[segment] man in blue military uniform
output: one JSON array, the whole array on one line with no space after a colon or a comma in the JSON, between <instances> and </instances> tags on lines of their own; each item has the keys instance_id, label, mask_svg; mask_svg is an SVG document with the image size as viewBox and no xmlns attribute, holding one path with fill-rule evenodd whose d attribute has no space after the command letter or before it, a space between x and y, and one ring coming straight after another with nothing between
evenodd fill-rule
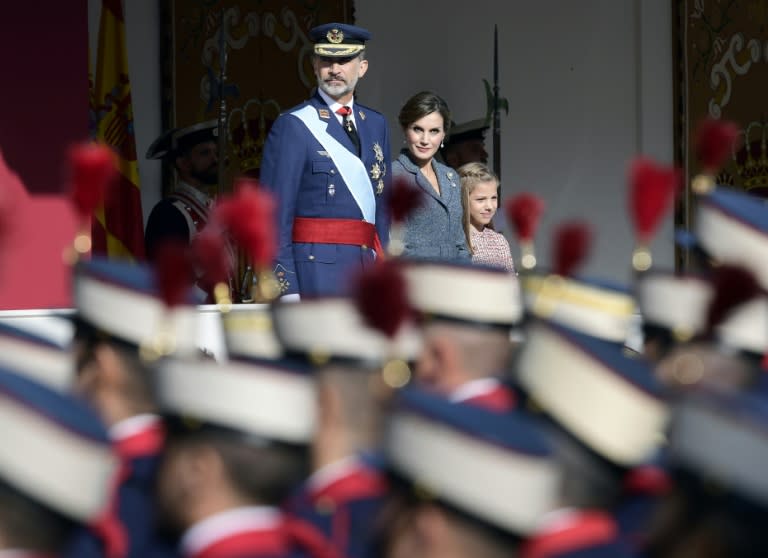
<instances>
[{"instance_id":1,"label":"man in blue military uniform","mask_svg":"<svg viewBox=\"0 0 768 558\"><path fill-rule=\"evenodd\" d=\"M359 27L337 23L331 23L313 28L309 33L315 44L312 64L319 86L312 98L282 114L273 125L265 146L261 174L263 184L277 195L278 207L279 250L275 270L283 295L337 294L345 291L356 271L373 262L388 239L389 225L386 203L390 173L390 155L387 123L383 115L354 101L354 93L358 80L367 73L368 63L365 57L365 44L371 33Z\"/></svg>"}]
</instances>

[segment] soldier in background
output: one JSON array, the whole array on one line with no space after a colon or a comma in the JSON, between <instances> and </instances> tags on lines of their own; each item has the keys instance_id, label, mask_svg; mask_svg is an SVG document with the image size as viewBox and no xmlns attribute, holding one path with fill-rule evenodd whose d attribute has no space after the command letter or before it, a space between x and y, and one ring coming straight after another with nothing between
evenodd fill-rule
<instances>
[{"instance_id":1,"label":"soldier in background","mask_svg":"<svg viewBox=\"0 0 768 558\"><path fill-rule=\"evenodd\" d=\"M487 164L488 160L488 155L485 145L485 135L490 126L485 119L478 119L460 124L451 126L449 136L445 141L441 153L444 163L452 168L457 169L467 163L476 162Z\"/></svg>"},{"instance_id":2,"label":"soldier in background","mask_svg":"<svg viewBox=\"0 0 768 558\"><path fill-rule=\"evenodd\" d=\"M218 179L218 170L217 121L211 120L181 129L173 129L161 135L149 148L146 155L147 159L164 159L173 165L178 175L178 184L173 192L155 205L149 216L145 232L145 251L147 259L151 262L155 259L158 247L163 241L171 239L188 243L204 228L207 223Z\"/></svg>"}]
</instances>

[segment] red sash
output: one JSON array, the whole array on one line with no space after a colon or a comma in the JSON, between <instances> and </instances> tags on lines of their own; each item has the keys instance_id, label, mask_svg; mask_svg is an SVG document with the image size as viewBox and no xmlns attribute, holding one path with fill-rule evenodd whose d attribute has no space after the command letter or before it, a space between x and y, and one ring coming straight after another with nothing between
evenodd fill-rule
<instances>
[{"instance_id":1,"label":"red sash","mask_svg":"<svg viewBox=\"0 0 768 558\"><path fill-rule=\"evenodd\" d=\"M373 248L378 258L384 259L383 247L374 225L363 220L347 219L305 218L295 218L294 223L292 237L293 242L302 243L340 244Z\"/></svg>"}]
</instances>

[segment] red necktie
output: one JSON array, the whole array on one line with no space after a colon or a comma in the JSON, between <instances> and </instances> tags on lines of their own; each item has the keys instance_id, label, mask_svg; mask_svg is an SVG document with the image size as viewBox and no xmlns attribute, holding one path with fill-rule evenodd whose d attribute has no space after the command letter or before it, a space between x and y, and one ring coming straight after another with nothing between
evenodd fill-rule
<instances>
[{"instance_id":1,"label":"red necktie","mask_svg":"<svg viewBox=\"0 0 768 558\"><path fill-rule=\"evenodd\" d=\"M343 117L343 126L347 134L354 145L358 156L360 153L360 140L353 121L351 117L352 111L350 107L346 106L342 106L335 112Z\"/></svg>"}]
</instances>

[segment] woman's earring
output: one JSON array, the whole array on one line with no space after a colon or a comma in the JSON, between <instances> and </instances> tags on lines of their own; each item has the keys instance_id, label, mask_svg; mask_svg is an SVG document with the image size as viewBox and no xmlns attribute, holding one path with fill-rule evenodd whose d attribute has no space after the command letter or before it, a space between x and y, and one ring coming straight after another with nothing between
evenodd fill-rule
<instances>
[{"instance_id":1,"label":"woman's earring","mask_svg":"<svg viewBox=\"0 0 768 558\"><path fill-rule=\"evenodd\" d=\"M441 141L440 147L441 149L444 148L444 142Z\"/></svg>"}]
</instances>

